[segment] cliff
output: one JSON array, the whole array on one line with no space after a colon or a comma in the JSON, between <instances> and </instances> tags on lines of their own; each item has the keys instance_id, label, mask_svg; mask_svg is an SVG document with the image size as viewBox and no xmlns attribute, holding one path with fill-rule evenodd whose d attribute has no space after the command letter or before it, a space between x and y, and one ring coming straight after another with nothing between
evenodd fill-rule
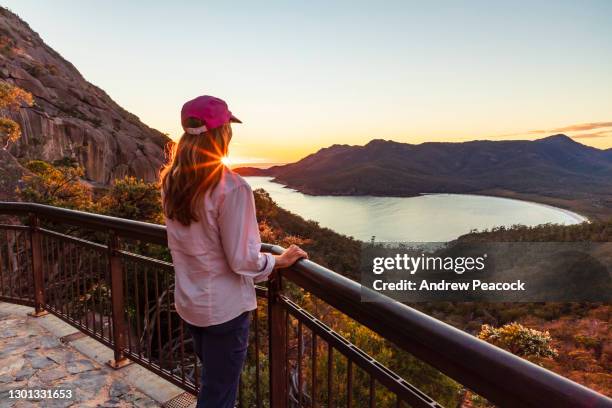
<instances>
[{"instance_id":1,"label":"cliff","mask_svg":"<svg viewBox=\"0 0 612 408\"><path fill-rule=\"evenodd\" d=\"M34 97L34 107L24 108L9 116L21 125L22 137L8 148L9 153L18 160L40 159L50 161L70 157L75 159L85 168L85 176L91 183L109 184L116 178L132 175L150 182L156 179L158 171L164 160L164 146L170 139L160 132L146 126L134 115L121 108L101 89L86 81L73 65L44 43L40 36L16 15L0 6L0 79L13 84L31 93Z\"/></svg>"}]
</instances>

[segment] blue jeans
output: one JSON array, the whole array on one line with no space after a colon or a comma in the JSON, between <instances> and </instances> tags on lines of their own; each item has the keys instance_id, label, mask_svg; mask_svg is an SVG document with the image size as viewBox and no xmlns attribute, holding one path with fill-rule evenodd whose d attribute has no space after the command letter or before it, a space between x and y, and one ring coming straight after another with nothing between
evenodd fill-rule
<instances>
[{"instance_id":1,"label":"blue jeans","mask_svg":"<svg viewBox=\"0 0 612 408\"><path fill-rule=\"evenodd\" d=\"M193 338L195 351L203 366L201 384L196 408L233 408L236 400L240 375L246 358L250 323L250 312L245 312L239 316L225 323L206 327L198 327L186 323L187 327Z\"/></svg>"}]
</instances>

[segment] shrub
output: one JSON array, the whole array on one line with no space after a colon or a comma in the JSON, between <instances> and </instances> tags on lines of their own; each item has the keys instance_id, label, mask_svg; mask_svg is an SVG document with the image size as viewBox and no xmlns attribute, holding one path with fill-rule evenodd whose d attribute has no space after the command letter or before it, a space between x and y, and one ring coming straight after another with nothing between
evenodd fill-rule
<instances>
[{"instance_id":1,"label":"shrub","mask_svg":"<svg viewBox=\"0 0 612 408\"><path fill-rule=\"evenodd\" d=\"M518 323L514 322L497 328L487 325L483 325L479 334L479 338L497 346L505 349L519 356L527 358L533 357L538 358L552 358L557 357L558 353L556 349L551 345L552 339L548 331L544 332L528 328Z\"/></svg>"},{"instance_id":2,"label":"shrub","mask_svg":"<svg viewBox=\"0 0 612 408\"><path fill-rule=\"evenodd\" d=\"M116 179L113 185L105 196L99 201L97 211L104 214L124 218L141 221L157 223L163 223L161 200L159 185L156 183L149 183L131 176L127 176L122 179Z\"/></svg>"},{"instance_id":3,"label":"shrub","mask_svg":"<svg viewBox=\"0 0 612 408\"><path fill-rule=\"evenodd\" d=\"M26 167L31 173L23 177L24 186L18 189L17 191L23 201L33 202L62 207L80 210L87 210L91 208L92 202L92 196L91 189L81 181L84 171L82 167L56 166L47 162L39 160L35 160L26 163Z\"/></svg>"},{"instance_id":4,"label":"shrub","mask_svg":"<svg viewBox=\"0 0 612 408\"><path fill-rule=\"evenodd\" d=\"M23 106L33 106L33 98L30 93L5 81L0 81L0 113L7 111L17 111ZM21 129L18 123L7 117L0 117L0 143L6 148L10 142L14 142L20 138L21 134Z\"/></svg>"}]
</instances>

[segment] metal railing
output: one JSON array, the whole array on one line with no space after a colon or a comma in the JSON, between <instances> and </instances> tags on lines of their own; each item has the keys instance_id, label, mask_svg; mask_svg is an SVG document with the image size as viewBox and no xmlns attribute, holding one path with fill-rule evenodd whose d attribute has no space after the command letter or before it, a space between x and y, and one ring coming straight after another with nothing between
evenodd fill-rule
<instances>
[{"instance_id":1,"label":"metal railing","mask_svg":"<svg viewBox=\"0 0 612 408\"><path fill-rule=\"evenodd\" d=\"M390 300L371 303L361 303L362 288L359 284L308 260L301 260L263 288L257 287L259 308L254 312L249 355L239 390L240 407L279 407L385 406L440 407L436 401L336 332L292 297L291 286L314 297L329 308L333 308L497 405L512 407L610 407L612 400L587 388L529 362L402 304ZM34 306L36 317L50 312L114 350L113 367L118 368L134 361L188 391L196 393L201 369L193 352L190 337L173 307L173 268L166 245L166 231L164 226L35 204L2 202L0 206L0 215L11 215L23 223L0 223L0 300ZM279 254L283 248L264 244L261 250Z\"/></svg>"}]
</instances>

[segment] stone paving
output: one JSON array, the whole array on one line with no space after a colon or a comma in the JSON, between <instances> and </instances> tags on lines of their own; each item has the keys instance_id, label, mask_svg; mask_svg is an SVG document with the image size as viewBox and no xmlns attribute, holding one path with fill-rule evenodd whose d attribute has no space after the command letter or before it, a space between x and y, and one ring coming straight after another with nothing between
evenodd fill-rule
<instances>
[{"instance_id":1,"label":"stone paving","mask_svg":"<svg viewBox=\"0 0 612 408\"><path fill-rule=\"evenodd\" d=\"M70 344L63 344L39 322L47 317L36 318L27 316L23 309L31 309L0 302L0 407L78 407L155 407L162 406L159 402L141 392L130 381L131 376L126 374L144 368L131 366L118 370L114 370L107 366L86 356ZM51 387L58 389L68 388L73 390L74 396L73 400L51 399L37 401L25 400L13 400L9 398L10 390L21 389L47 389ZM74 333L76 330L65 324L64 330Z\"/></svg>"}]
</instances>

